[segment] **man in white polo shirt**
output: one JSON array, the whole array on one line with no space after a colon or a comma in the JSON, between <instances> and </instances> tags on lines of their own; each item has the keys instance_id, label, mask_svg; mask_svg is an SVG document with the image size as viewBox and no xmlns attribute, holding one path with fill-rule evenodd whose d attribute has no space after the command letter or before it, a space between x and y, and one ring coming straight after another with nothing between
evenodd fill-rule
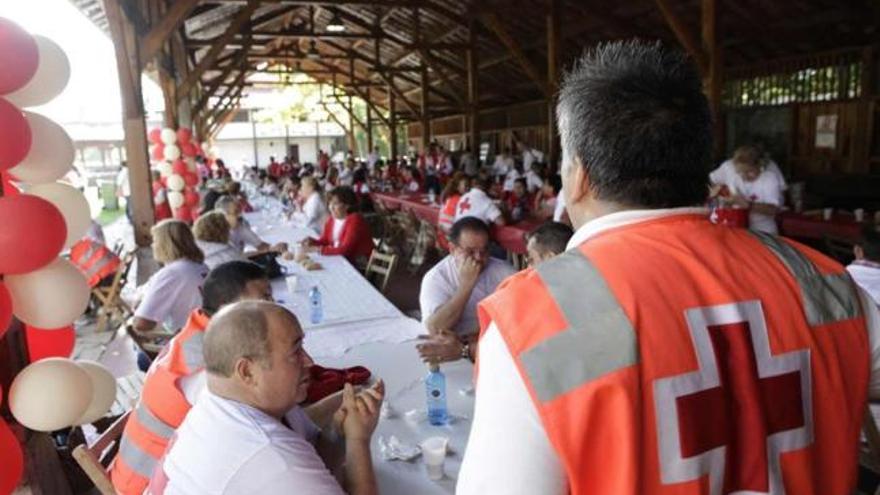
<instances>
[{"instance_id":1,"label":"man in white polo shirt","mask_svg":"<svg viewBox=\"0 0 880 495\"><path fill-rule=\"evenodd\" d=\"M463 195L458 203L456 210L455 221L459 220L465 217L475 217L488 224L504 225L505 221L500 209L486 193L489 189L491 185L489 178L478 178L471 190Z\"/></svg>"},{"instance_id":2,"label":"man in white polo shirt","mask_svg":"<svg viewBox=\"0 0 880 495\"><path fill-rule=\"evenodd\" d=\"M332 445L323 442L313 446L318 430L297 405L306 397L312 360L303 347L303 332L294 315L279 305L260 301L246 301L227 306L211 319L204 342L204 354L208 389L190 411L173 439L161 468L155 473L147 492L157 494L258 493L262 495L297 493L342 494L343 490L318 452L332 449ZM349 384L344 391L342 406L334 417L332 428L340 431L345 437L344 469L348 494L372 495L378 492L370 454L370 439L377 423L385 386L381 382L356 395Z\"/></svg>"}]
</instances>

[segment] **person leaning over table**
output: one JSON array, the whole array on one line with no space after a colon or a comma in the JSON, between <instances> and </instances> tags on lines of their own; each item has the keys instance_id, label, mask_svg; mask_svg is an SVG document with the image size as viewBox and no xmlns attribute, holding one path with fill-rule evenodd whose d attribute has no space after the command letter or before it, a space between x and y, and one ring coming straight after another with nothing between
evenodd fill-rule
<instances>
[{"instance_id":1,"label":"person leaning over table","mask_svg":"<svg viewBox=\"0 0 880 495\"><path fill-rule=\"evenodd\" d=\"M357 212L357 198L351 187L345 186L340 186L328 192L329 207L331 214L324 225L321 237L317 239L310 239L306 241L309 245L324 255L343 255L355 266L365 265L374 248L372 236L369 225L361 214Z\"/></svg>"},{"instance_id":2,"label":"person leaning over table","mask_svg":"<svg viewBox=\"0 0 880 495\"><path fill-rule=\"evenodd\" d=\"M474 360L478 343L476 334L461 336L453 332L443 331L426 337L424 341L416 346L421 357L425 362L432 363L453 361L463 358ZM566 245L573 233L571 226L556 222L546 222L526 235L529 265L533 267L540 263L560 254L565 251Z\"/></svg>"},{"instance_id":3,"label":"person leaning over table","mask_svg":"<svg viewBox=\"0 0 880 495\"><path fill-rule=\"evenodd\" d=\"M737 149L733 156L732 161L736 174L732 176L725 175L725 183L718 183L710 173L710 180L713 184L709 191L713 195L718 195L723 201L740 207L749 209L749 227L754 230L772 234L778 233L775 216L784 204L784 183L779 181L781 176L771 171L768 167L768 162L756 147L744 146ZM729 194L724 196L723 186L727 187Z\"/></svg>"},{"instance_id":4,"label":"person leaning over table","mask_svg":"<svg viewBox=\"0 0 880 495\"><path fill-rule=\"evenodd\" d=\"M505 225L505 220L501 210L488 194L489 189L491 186L491 179L484 175L480 175L472 181L471 189L461 197L457 204L455 218L456 221L466 217L474 217L482 221L487 224Z\"/></svg>"},{"instance_id":5,"label":"person leaning over table","mask_svg":"<svg viewBox=\"0 0 880 495\"><path fill-rule=\"evenodd\" d=\"M292 217L295 221L300 222L304 227L312 229L315 232L321 232L327 217L327 209L325 205L317 179L313 176L307 176L302 178L299 192L299 196L302 207L301 211L295 212Z\"/></svg>"},{"instance_id":6,"label":"person leaning over table","mask_svg":"<svg viewBox=\"0 0 880 495\"><path fill-rule=\"evenodd\" d=\"M241 207L238 200L228 195L224 195L217 199L215 206L216 209L224 214L230 226L230 231L229 242L235 247L243 252L246 247L252 247L259 252L271 251L284 252L287 250L287 244L282 242L272 245L262 240L251 228L249 224L241 215Z\"/></svg>"},{"instance_id":7,"label":"person leaning over table","mask_svg":"<svg viewBox=\"0 0 880 495\"><path fill-rule=\"evenodd\" d=\"M602 44L583 55L561 82L556 113L561 141L563 189L575 232L564 253L506 280L479 308L482 324L473 422L457 483L457 494L690 495L745 493L849 495L855 488L861 425L868 395L880 396L880 314L865 294L861 294L838 263L800 244L767 234L711 224L704 210L712 147L711 115L698 71L685 54L656 43L629 41Z\"/></svg>"},{"instance_id":8,"label":"person leaning over table","mask_svg":"<svg viewBox=\"0 0 880 495\"><path fill-rule=\"evenodd\" d=\"M180 425L159 467L153 474L148 493L161 494L251 493L264 495L296 493L343 494L343 490L333 473L340 469L348 494L373 495L378 492L370 451L370 440L378 422L385 387L382 381L356 394L350 383L344 387L341 404L324 433L320 431L298 405L305 399L310 380L311 358L303 347L303 331L295 316L281 306L263 301L242 301L226 307L213 317L207 328L203 346L208 388ZM344 440L344 449L333 439L341 435ZM323 458L319 452L332 453Z\"/></svg>"},{"instance_id":9,"label":"person leaning over table","mask_svg":"<svg viewBox=\"0 0 880 495\"><path fill-rule=\"evenodd\" d=\"M195 222L192 229L196 243L204 255L204 262L210 270L218 265L229 261L244 260L244 254L229 242L230 228L225 215L221 212L214 210L201 215Z\"/></svg>"}]
</instances>

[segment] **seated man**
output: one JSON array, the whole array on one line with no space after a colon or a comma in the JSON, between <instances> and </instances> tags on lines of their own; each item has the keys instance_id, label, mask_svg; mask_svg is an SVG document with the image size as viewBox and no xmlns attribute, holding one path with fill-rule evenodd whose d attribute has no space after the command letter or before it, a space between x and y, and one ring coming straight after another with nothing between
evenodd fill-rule
<instances>
[{"instance_id":1,"label":"seated man","mask_svg":"<svg viewBox=\"0 0 880 495\"><path fill-rule=\"evenodd\" d=\"M534 267L539 263L552 258L560 254L565 251L568 242L573 234L573 230L571 226L558 222L549 221L541 225L526 235L528 263L530 267Z\"/></svg>"},{"instance_id":2,"label":"seated man","mask_svg":"<svg viewBox=\"0 0 880 495\"><path fill-rule=\"evenodd\" d=\"M209 324L204 343L208 390L182 423L162 463L150 483L149 493L201 494L208 493L258 493L264 495L288 493L343 494L342 489L312 443L319 432L297 405L306 398L312 360L303 348L303 332L295 316L283 307L268 302L246 301L229 306L216 315ZM334 428L345 437L345 477L350 494L376 494L377 488L370 452L370 438L377 424L385 386L379 381L375 386L356 395L349 384L343 392L343 405L334 416ZM319 437L318 449L326 447L327 437Z\"/></svg>"},{"instance_id":3,"label":"seated man","mask_svg":"<svg viewBox=\"0 0 880 495\"><path fill-rule=\"evenodd\" d=\"M874 226L868 226L863 229L862 240L854 248L855 260L846 269L858 286L867 292L876 304L880 305L880 234Z\"/></svg>"},{"instance_id":4,"label":"seated man","mask_svg":"<svg viewBox=\"0 0 880 495\"><path fill-rule=\"evenodd\" d=\"M458 203L455 216L455 220L459 220L466 217L474 217L488 224L505 225L505 220L501 211L491 198L487 193L490 189L491 185L491 180L485 176L480 176L475 181L469 191L463 195Z\"/></svg>"},{"instance_id":5,"label":"seated man","mask_svg":"<svg viewBox=\"0 0 880 495\"><path fill-rule=\"evenodd\" d=\"M454 337L460 341L458 357L465 357L471 354L479 327L476 307L479 302L492 293L503 280L515 272L512 266L501 260L489 257L489 228L483 221L473 217L464 217L454 223L450 231L451 253L426 273L422 281L420 293L420 304L423 322L431 336L448 340Z\"/></svg>"},{"instance_id":6,"label":"seated man","mask_svg":"<svg viewBox=\"0 0 880 495\"><path fill-rule=\"evenodd\" d=\"M141 494L148 484L153 468L165 450L171 435L180 424L204 387L204 364L202 356L202 345L205 329L211 316L223 306L241 300L272 300L271 286L262 268L252 262L234 261L218 265L204 280L201 308L193 310L182 331L173 337L167 347L167 351L156 360L146 376L140 400L125 426L118 455L110 470L111 480L117 492L124 495Z\"/></svg>"}]
</instances>

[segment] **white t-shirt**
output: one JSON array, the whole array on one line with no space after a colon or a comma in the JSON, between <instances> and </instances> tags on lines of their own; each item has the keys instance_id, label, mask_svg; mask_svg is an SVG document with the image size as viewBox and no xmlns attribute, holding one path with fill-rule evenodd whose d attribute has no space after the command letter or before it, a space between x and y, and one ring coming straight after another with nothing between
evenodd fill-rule
<instances>
[{"instance_id":1,"label":"white t-shirt","mask_svg":"<svg viewBox=\"0 0 880 495\"><path fill-rule=\"evenodd\" d=\"M557 196L555 207L553 215L553 220L560 223L565 212L566 205L565 204L565 198L561 189Z\"/></svg>"},{"instance_id":2,"label":"white t-shirt","mask_svg":"<svg viewBox=\"0 0 880 495\"><path fill-rule=\"evenodd\" d=\"M522 156L523 162L523 170L528 171L532 170L532 166L537 162L543 161L544 157L543 153L535 149L530 148L526 148L523 152Z\"/></svg>"},{"instance_id":3,"label":"white t-shirt","mask_svg":"<svg viewBox=\"0 0 880 495\"><path fill-rule=\"evenodd\" d=\"M374 151L370 153L369 154L367 158L367 164L370 170L372 170L379 159L379 154Z\"/></svg>"},{"instance_id":4,"label":"white t-shirt","mask_svg":"<svg viewBox=\"0 0 880 495\"><path fill-rule=\"evenodd\" d=\"M345 226L346 221L347 217L341 220L333 217L332 232L332 239L333 247L338 248L340 244L342 232Z\"/></svg>"},{"instance_id":5,"label":"white t-shirt","mask_svg":"<svg viewBox=\"0 0 880 495\"><path fill-rule=\"evenodd\" d=\"M204 263L210 270L223 263L231 261L237 261L245 259L241 251L234 246L228 243L227 244L196 240L196 243L203 253L205 257Z\"/></svg>"},{"instance_id":6,"label":"white t-shirt","mask_svg":"<svg viewBox=\"0 0 880 495\"><path fill-rule=\"evenodd\" d=\"M536 408L508 349L496 325L493 321L480 339L480 372L477 377L475 409L468 443L459 475L456 493L460 495L484 495L488 493L560 495L568 493L567 477L561 461L550 443ZM705 214L705 210L685 208L680 209L645 211L628 211L610 214L587 223L579 228L569 242L569 249L604 231L617 227L664 216L691 212ZM860 292L865 313L871 351L871 378L869 388L869 398L880 397L880 315L865 293Z\"/></svg>"},{"instance_id":7,"label":"white t-shirt","mask_svg":"<svg viewBox=\"0 0 880 495\"><path fill-rule=\"evenodd\" d=\"M455 221L468 216L472 216L480 219L489 224L491 224L501 216L501 211L484 191L478 188L473 188L462 196L456 207Z\"/></svg>"},{"instance_id":8,"label":"white t-shirt","mask_svg":"<svg viewBox=\"0 0 880 495\"><path fill-rule=\"evenodd\" d=\"M492 171L493 175L498 176L506 176L510 169L514 168L514 161L512 157L501 154L495 156L495 160L492 167Z\"/></svg>"},{"instance_id":9,"label":"white t-shirt","mask_svg":"<svg viewBox=\"0 0 880 495\"><path fill-rule=\"evenodd\" d=\"M782 206L784 202L782 186L777 176L768 170L764 170L754 181L748 182L737 176L732 187L741 195L754 202L771 204L778 207ZM778 229L774 215L768 215L751 210L749 216L749 225L750 229L777 235Z\"/></svg>"},{"instance_id":10,"label":"white t-shirt","mask_svg":"<svg viewBox=\"0 0 880 495\"><path fill-rule=\"evenodd\" d=\"M246 246L256 248L264 241L252 230L247 220L241 219L236 227L230 230L230 244L242 252Z\"/></svg>"},{"instance_id":11,"label":"white t-shirt","mask_svg":"<svg viewBox=\"0 0 880 495\"><path fill-rule=\"evenodd\" d=\"M433 315L439 307L445 304L452 298L459 287L459 274L455 259L452 255L448 255L425 274L422 280L419 299L423 323L427 323L429 317ZM506 262L494 258L490 258L480 275L467 303L459 321L452 330L462 334L472 333L478 330L479 326L476 309L479 302L493 293L500 283L515 272L514 268Z\"/></svg>"},{"instance_id":12,"label":"white t-shirt","mask_svg":"<svg viewBox=\"0 0 880 495\"><path fill-rule=\"evenodd\" d=\"M710 181L714 184L731 184L739 177L732 159L728 159L717 168L710 173ZM775 175L782 186L783 191L788 188L787 182L778 165L770 159L766 167L766 171L770 172Z\"/></svg>"},{"instance_id":13,"label":"white t-shirt","mask_svg":"<svg viewBox=\"0 0 880 495\"><path fill-rule=\"evenodd\" d=\"M859 261L855 261L847 266L847 270L857 285L863 289L873 300L875 304L880 305L880 265L870 265Z\"/></svg>"},{"instance_id":14,"label":"white t-shirt","mask_svg":"<svg viewBox=\"0 0 880 495\"><path fill-rule=\"evenodd\" d=\"M505 192L509 192L513 190L514 186L516 180L523 177L523 174L519 173L515 168L511 168L507 173L504 180L503 189Z\"/></svg>"},{"instance_id":15,"label":"white t-shirt","mask_svg":"<svg viewBox=\"0 0 880 495\"><path fill-rule=\"evenodd\" d=\"M302 212L297 214L295 218L301 222L303 226L311 229L315 232L321 232L328 215L327 209L319 193L314 191L306 200L303 205Z\"/></svg>"},{"instance_id":16,"label":"white t-shirt","mask_svg":"<svg viewBox=\"0 0 880 495\"><path fill-rule=\"evenodd\" d=\"M531 193L539 189L543 186L543 180L537 173L532 170L530 170L525 173L525 177L527 184L527 190Z\"/></svg>"},{"instance_id":17,"label":"white t-shirt","mask_svg":"<svg viewBox=\"0 0 880 495\"><path fill-rule=\"evenodd\" d=\"M187 259L178 259L166 265L153 275L145 285L143 299L134 312L135 316L162 324L171 331L176 331L184 326L191 311L201 306L202 300L202 284L209 271L208 267L202 263L197 263Z\"/></svg>"},{"instance_id":18,"label":"white t-shirt","mask_svg":"<svg viewBox=\"0 0 880 495\"><path fill-rule=\"evenodd\" d=\"M290 429L277 419L245 404L217 396L207 390L192 408L179 428L162 464L162 469L168 481L164 491L166 495L234 494L256 494L265 495L299 493L330 494L344 495L343 490L318 455L311 443L319 431L298 406L285 416Z\"/></svg>"}]
</instances>

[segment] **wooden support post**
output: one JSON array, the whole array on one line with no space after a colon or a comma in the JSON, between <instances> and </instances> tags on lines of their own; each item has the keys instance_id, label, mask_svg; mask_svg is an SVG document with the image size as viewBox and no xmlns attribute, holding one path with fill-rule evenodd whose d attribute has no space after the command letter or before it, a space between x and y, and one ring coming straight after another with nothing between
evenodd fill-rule
<instances>
[{"instance_id":1,"label":"wooden support post","mask_svg":"<svg viewBox=\"0 0 880 495\"><path fill-rule=\"evenodd\" d=\"M396 102L395 92L391 90L391 85L389 84L388 94L389 102L388 106L389 110L389 120L390 124L389 127L390 147L391 159L396 161L399 156L398 142L397 127L396 110L395 106Z\"/></svg>"},{"instance_id":2,"label":"wooden support post","mask_svg":"<svg viewBox=\"0 0 880 495\"><path fill-rule=\"evenodd\" d=\"M467 89L468 93L467 104L467 127L469 138L469 144L474 157L479 157L479 138L480 134L479 125L479 105L478 60L476 34L477 24L472 19L469 23L468 48L466 53L467 71Z\"/></svg>"},{"instance_id":3,"label":"wooden support post","mask_svg":"<svg viewBox=\"0 0 880 495\"><path fill-rule=\"evenodd\" d=\"M159 77L160 87L163 93L164 107L164 112L163 119L165 127L176 129L179 127L178 114L178 108L176 94L177 85L173 75L164 70L160 64L159 73Z\"/></svg>"},{"instance_id":4,"label":"wooden support post","mask_svg":"<svg viewBox=\"0 0 880 495\"><path fill-rule=\"evenodd\" d=\"M547 154L548 162L551 171L556 171L559 158L559 138L557 130L555 112L556 94L558 88L561 28L559 15L560 7L560 0L548 0L548 11L546 20L547 28L547 55L548 59L547 72Z\"/></svg>"},{"instance_id":5,"label":"wooden support post","mask_svg":"<svg viewBox=\"0 0 880 495\"><path fill-rule=\"evenodd\" d=\"M160 52L162 46L174 30L182 23L185 18L198 2L198 0L177 0L172 2L164 16L159 22L152 26L150 30L143 38L141 45L141 60L145 62L150 60Z\"/></svg>"},{"instance_id":6,"label":"wooden support post","mask_svg":"<svg viewBox=\"0 0 880 495\"><path fill-rule=\"evenodd\" d=\"M367 94L366 117L366 128L367 150L368 154L372 152L374 147L373 134L373 122L371 106L369 102L371 88L368 87L366 90Z\"/></svg>"},{"instance_id":7,"label":"wooden support post","mask_svg":"<svg viewBox=\"0 0 880 495\"><path fill-rule=\"evenodd\" d=\"M713 121L713 150L715 160L720 160L724 153L724 125L722 111L723 66L719 38L717 31L718 23L718 0L702 0L702 51L708 55L708 72L705 73L704 86L711 109Z\"/></svg>"},{"instance_id":8,"label":"wooden support post","mask_svg":"<svg viewBox=\"0 0 880 495\"><path fill-rule=\"evenodd\" d=\"M186 55L186 50L184 46L182 38L178 36L173 36L171 43L171 55L174 68L174 76L177 83L181 82L186 76L189 70ZM193 116L192 99L188 96L179 101L177 115L179 126L186 127L193 129ZM176 88L175 90L175 99L176 97Z\"/></svg>"},{"instance_id":9,"label":"wooden support post","mask_svg":"<svg viewBox=\"0 0 880 495\"><path fill-rule=\"evenodd\" d=\"M422 152L426 153L430 144L431 138L431 127L429 108L429 98L427 69L423 65L421 72L421 129L422 127L421 144Z\"/></svg>"},{"instance_id":10,"label":"wooden support post","mask_svg":"<svg viewBox=\"0 0 880 495\"><path fill-rule=\"evenodd\" d=\"M124 133L131 194L129 200L132 204L132 220L136 244L142 248L151 244L150 229L154 222L154 214L149 163L146 126L141 84L141 61L139 55L140 42L134 26L122 11L118 0L103 0L104 10L115 49L118 74L122 99Z\"/></svg>"},{"instance_id":11,"label":"wooden support post","mask_svg":"<svg viewBox=\"0 0 880 495\"><path fill-rule=\"evenodd\" d=\"M679 42L694 59L698 66L701 73L705 75L709 70L707 58L701 45L685 23L679 18L673 10L668 0L654 0L662 15L676 36Z\"/></svg>"}]
</instances>

